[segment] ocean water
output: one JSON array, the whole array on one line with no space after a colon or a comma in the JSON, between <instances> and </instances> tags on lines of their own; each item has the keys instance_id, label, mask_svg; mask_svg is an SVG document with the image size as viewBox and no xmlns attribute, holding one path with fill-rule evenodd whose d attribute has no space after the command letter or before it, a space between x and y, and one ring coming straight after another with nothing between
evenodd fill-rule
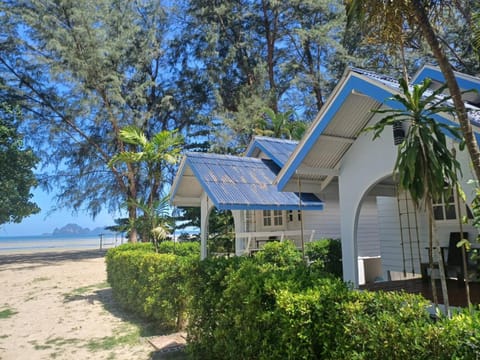
<instances>
[{"instance_id":1,"label":"ocean water","mask_svg":"<svg viewBox=\"0 0 480 360\"><path fill-rule=\"evenodd\" d=\"M0 254L24 252L47 251L76 250L83 250L100 249L100 236L96 235L83 236L81 235L57 236L47 235L42 235L40 236L0 236ZM102 244L102 248L110 248L121 244L127 240L118 235L103 235Z\"/></svg>"}]
</instances>

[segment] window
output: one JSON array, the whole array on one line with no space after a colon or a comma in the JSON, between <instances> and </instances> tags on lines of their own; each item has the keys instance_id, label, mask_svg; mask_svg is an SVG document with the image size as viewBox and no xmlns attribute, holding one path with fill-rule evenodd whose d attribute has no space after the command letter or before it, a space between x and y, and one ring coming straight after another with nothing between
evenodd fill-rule
<instances>
[{"instance_id":1,"label":"window","mask_svg":"<svg viewBox=\"0 0 480 360\"><path fill-rule=\"evenodd\" d=\"M453 220L457 219L457 207L455 199L453 195L446 199L443 195L441 201L433 204L433 212L435 220ZM463 210L461 216L467 215L468 219L472 219L473 217L471 212L467 205L465 206L465 210Z\"/></svg>"},{"instance_id":2,"label":"window","mask_svg":"<svg viewBox=\"0 0 480 360\"><path fill-rule=\"evenodd\" d=\"M293 210L289 210L288 215L289 222L295 221L294 220L294 214ZM297 220L300 221L301 221L301 210L297 210Z\"/></svg>"},{"instance_id":3,"label":"window","mask_svg":"<svg viewBox=\"0 0 480 360\"><path fill-rule=\"evenodd\" d=\"M281 210L264 210L263 213L263 224L265 227L278 226L282 226L283 224L283 215Z\"/></svg>"}]
</instances>

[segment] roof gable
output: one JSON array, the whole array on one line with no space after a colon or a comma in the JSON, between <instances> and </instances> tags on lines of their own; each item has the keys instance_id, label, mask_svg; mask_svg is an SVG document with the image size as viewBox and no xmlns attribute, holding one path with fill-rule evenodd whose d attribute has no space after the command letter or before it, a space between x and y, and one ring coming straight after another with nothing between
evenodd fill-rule
<instances>
[{"instance_id":1,"label":"roof gable","mask_svg":"<svg viewBox=\"0 0 480 360\"><path fill-rule=\"evenodd\" d=\"M306 179L327 183L338 174L342 158L370 120L374 114L371 110L383 105L395 109L403 109L403 105L390 98L395 94L399 94L400 90L397 81L390 77L359 69L346 69L343 76L301 141L277 177L275 181L281 191L293 180L294 176L300 176ZM434 116L437 121L451 125L456 125L448 115L442 116L438 114Z\"/></svg>"},{"instance_id":2,"label":"roof gable","mask_svg":"<svg viewBox=\"0 0 480 360\"><path fill-rule=\"evenodd\" d=\"M280 167L283 167L294 150L298 144L298 141L275 138L259 136L256 136L249 145L246 151L245 156L250 157L257 157L257 153L260 151L264 153Z\"/></svg>"}]
</instances>

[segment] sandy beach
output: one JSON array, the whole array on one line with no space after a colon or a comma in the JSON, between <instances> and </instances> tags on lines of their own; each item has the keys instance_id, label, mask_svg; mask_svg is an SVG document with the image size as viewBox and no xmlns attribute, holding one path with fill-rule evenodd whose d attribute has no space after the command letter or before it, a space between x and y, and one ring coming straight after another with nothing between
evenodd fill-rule
<instances>
[{"instance_id":1,"label":"sandy beach","mask_svg":"<svg viewBox=\"0 0 480 360\"><path fill-rule=\"evenodd\" d=\"M168 358L159 354L147 340L154 334L149 334L148 326L133 319L118 308L112 298L111 290L106 281L104 251L92 250L88 251L75 251L4 254L0 255L0 360L35 359L157 359Z\"/></svg>"}]
</instances>

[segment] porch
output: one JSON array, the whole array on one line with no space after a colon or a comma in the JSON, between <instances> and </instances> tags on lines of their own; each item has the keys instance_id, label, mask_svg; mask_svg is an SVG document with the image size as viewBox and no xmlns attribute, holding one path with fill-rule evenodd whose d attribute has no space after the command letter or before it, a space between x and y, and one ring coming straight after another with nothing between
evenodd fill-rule
<instances>
[{"instance_id":1,"label":"porch","mask_svg":"<svg viewBox=\"0 0 480 360\"><path fill-rule=\"evenodd\" d=\"M363 290L376 291L404 291L408 293L423 295L428 300L433 301L431 286L430 280L426 281L420 278L404 280L388 281L373 283L362 285L359 288ZM465 285L461 282L455 279L447 279L447 284L449 295L449 302L451 306L466 307L467 303ZM480 282L470 282L470 296L472 304L480 305ZM441 290L440 281L436 280L439 303L443 304L443 300Z\"/></svg>"},{"instance_id":2,"label":"porch","mask_svg":"<svg viewBox=\"0 0 480 360\"><path fill-rule=\"evenodd\" d=\"M315 230L308 230L303 231L299 230L283 230L285 231L244 232L236 233L236 241L242 250L243 254L250 254L259 250L267 243L273 241L279 241L281 242L287 240L293 241L297 248L302 249L302 238L303 240L303 245L314 240Z\"/></svg>"}]
</instances>

